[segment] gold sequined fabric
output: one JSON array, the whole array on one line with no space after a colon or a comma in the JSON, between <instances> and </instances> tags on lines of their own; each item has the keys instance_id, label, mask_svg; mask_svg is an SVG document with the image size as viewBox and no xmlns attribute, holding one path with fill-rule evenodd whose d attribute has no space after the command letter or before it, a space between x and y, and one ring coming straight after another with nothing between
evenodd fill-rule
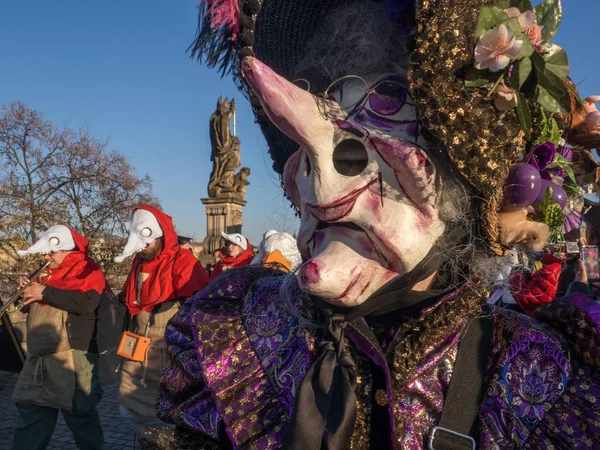
<instances>
[{"instance_id":1,"label":"gold sequined fabric","mask_svg":"<svg viewBox=\"0 0 600 450\"><path fill-rule=\"evenodd\" d=\"M453 163L465 178L486 200L481 210L488 244L497 255L505 253L499 243L498 223L497 215L503 187L510 166L524 140L514 111L502 112L495 109L492 98L485 98L485 92L465 87L463 77L468 69L473 66L476 41L474 35L480 9L496 2L489 0L418 0L417 5L417 24L416 49L411 57L411 63L409 71L410 90L419 111L420 118L427 129L440 139Z\"/></svg>"},{"instance_id":2,"label":"gold sequined fabric","mask_svg":"<svg viewBox=\"0 0 600 450\"><path fill-rule=\"evenodd\" d=\"M359 450L370 449L371 420L374 403L393 409L396 427L397 448L422 448L423 438L438 421L441 414L443 399L451 378L460 339L467 323L480 313L480 306L487 296L487 291L475 282L461 288L427 311L420 317L406 323L399 331L400 340L392 344L395 348L390 351L388 362L392 378L393 396L393 403L389 405L387 395L383 389L373 392L372 367L373 361L368 357L350 340L346 339L345 344L356 364L357 370L357 384L355 392L357 399L357 420L349 448Z\"/></svg>"},{"instance_id":3,"label":"gold sequined fabric","mask_svg":"<svg viewBox=\"0 0 600 450\"><path fill-rule=\"evenodd\" d=\"M435 306L431 310L425 311L421 317L407 323L400 331L403 337L394 348L392 370L394 394L394 413L396 421L396 430L399 448L419 448L423 437L440 419L444 395L448 388L457 354L459 341L468 323L481 313L481 305L488 296L488 292L479 283L469 283Z\"/></svg>"},{"instance_id":4,"label":"gold sequined fabric","mask_svg":"<svg viewBox=\"0 0 600 450\"><path fill-rule=\"evenodd\" d=\"M345 346L349 351L356 365L357 377L357 384L355 389L355 393L357 401L357 417L349 448L352 450L370 450L370 444L371 421L372 403L372 382L371 361L347 339L345 339Z\"/></svg>"}]
</instances>

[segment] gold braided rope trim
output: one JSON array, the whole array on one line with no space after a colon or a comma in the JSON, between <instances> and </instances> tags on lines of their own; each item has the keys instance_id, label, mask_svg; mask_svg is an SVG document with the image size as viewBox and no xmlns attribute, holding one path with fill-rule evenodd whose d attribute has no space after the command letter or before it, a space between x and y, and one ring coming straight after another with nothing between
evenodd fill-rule
<instances>
[{"instance_id":1,"label":"gold braided rope trim","mask_svg":"<svg viewBox=\"0 0 600 450\"><path fill-rule=\"evenodd\" d=\"M483 223L483 228L488 246L491 252L498 256L504 256L508 253L510 249L502 245L501 243L499 220L500 199L498 195L491 195L482 206L482 214L481 218Z\"/></svg>"}]
</instances>

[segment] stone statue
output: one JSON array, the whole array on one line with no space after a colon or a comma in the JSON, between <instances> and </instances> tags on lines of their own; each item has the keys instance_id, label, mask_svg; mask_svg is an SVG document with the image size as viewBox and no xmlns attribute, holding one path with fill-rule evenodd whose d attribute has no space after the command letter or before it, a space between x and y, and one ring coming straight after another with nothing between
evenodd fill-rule
<instances>
[{"instance_id":1,"label":"stone statue","mask_svg":"<svg viewBox=\"0 0 600 450\"><path fill-rule=\"evenodd\" d=\"M250 169L244 167L235 175L235 170L241 165L240 150L240 141L230 130L231 119L235 117L235 100L219 97L216 110L210 117L210 134L212 149L211 159L213 167L208 186L208 197L227 197L232 196L243 201L248 182L247 178L250 173Z\"/></svg>"},{"instance_id":2,"label":"stone statue","mask_svg":"<svg viewBox=\"0 0 600 450\"><path fill-rule=\"evenodd\" d=\"M251 173L250 169L246 167L242 167L238 173L234 177L234 185L235 193L243 199L244 198L247 187L250 183L247 179Z\"/></svg>"}]
</instances>

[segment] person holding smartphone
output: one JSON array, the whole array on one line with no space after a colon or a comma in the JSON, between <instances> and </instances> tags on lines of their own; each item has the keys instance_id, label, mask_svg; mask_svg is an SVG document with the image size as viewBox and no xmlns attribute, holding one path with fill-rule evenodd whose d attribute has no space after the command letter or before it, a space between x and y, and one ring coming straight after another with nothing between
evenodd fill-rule
<instances>
[{"instance_id":1,"label":"person holding smartphone","mask_svg":"<svg viewBox=\"0 0 600 450\"><path fill-rule=\"evenodd\" d=\"M579 259L578 264L579 269L573 282L568 286L567 295L574 293L580 293L598 301L600 288L600 281L590 281L588 278L588 273L584 259Z\"/></svg>"}]
</instances>

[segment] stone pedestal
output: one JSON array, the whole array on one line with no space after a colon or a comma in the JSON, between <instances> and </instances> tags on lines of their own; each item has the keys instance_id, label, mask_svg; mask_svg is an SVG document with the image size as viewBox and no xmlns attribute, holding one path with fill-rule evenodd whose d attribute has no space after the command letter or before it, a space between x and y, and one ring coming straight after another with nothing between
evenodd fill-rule
<instances>
[{"instance_id":1,"label":"stone pedestal","mask_svg":"<svg viewBox=\"0 0 600 450\"><path fill-rule=\"evenodd\" d=\"M207 235L204 241L204 251L208 254L212 254L213 251L220 248L222 232L229 233L242 233L242 209L248 202L236 198L232 195L226 196L205 198L201 199L202 203L206 206L207 226Z\"/></svg>"}]
</instances>

